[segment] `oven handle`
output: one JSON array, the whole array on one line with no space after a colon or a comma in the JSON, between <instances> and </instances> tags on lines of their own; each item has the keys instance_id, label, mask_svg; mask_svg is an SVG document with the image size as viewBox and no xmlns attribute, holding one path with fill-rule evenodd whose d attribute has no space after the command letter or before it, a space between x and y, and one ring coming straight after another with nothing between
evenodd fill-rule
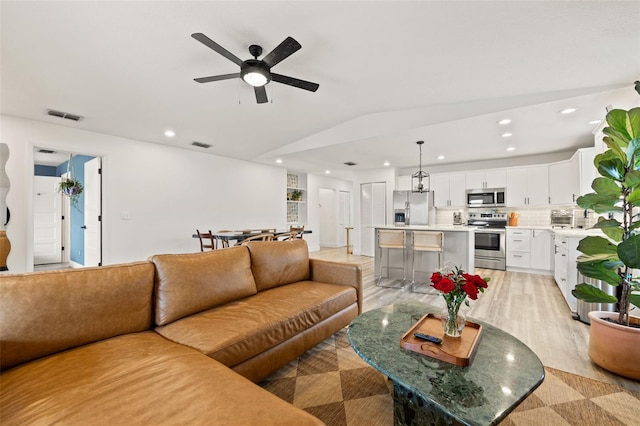
<instances>
[{"instance_id":1,"label":"oven handle","mask_svg":"<svg viewBox=\"0 0 640 426\"><path fill-rule=\"evenodd\" d=\"M506 229L500 228L479 228L474 231L474 232L479 233L498 233L502 234L506 233Z\"/></svg>"}]
</instances>

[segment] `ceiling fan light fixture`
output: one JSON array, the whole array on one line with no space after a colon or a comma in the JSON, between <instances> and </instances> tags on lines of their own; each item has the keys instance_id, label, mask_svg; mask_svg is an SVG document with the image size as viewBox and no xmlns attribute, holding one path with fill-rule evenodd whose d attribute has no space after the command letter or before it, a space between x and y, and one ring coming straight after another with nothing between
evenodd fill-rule
<instances>
[{"instance_id":1,"label":"ceiling fan light fixture","mask_svg":"<svg viewBox=\"0 0 640 426\"><path fill-rule=\"evenodd\" d=\"M271 75L265 64L261 61L253 59L255 60L247 60L243 65L241 71L241 78L248 84L254 87L261 87L267 84L271 79Z\"/></svg>"},{"instance_id":2,"label":"ceiling fan light fixture","mask_svg":"<svg viewBox=\"0 0 640 426\"><path fill-rule=\"evenodd\" d=\"M265 75L258 71L249 71L242 75L243 80L250 85L255 87L259 87L263 86L267 84L269 80Z\"/></svg>"}]
</instances>

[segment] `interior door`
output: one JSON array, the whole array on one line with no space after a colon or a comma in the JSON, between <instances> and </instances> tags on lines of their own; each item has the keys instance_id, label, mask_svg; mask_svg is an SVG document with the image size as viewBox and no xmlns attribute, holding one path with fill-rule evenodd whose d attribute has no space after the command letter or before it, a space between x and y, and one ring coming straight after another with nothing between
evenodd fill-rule
<instances>
[{"instance_id":1,"label":"interior door","mask_svg":"<svg viewBox=\"0 0 640 426\"><path fill-rule=\"evenodd\" d=\"M57 263L62 262L62 227L61 223L62 215L62 195L56 191L60 181L60 177L48 176L34 176L34 191L33 195L34 221L34 246L33 250L34 260L34 265Z\"/></svg>"},{"instance_id":2,"label":"interior door","mask_svg":"<svg viewBox=\"0 0 640 426\"><path fill-rule=\"evenodd\" d=\"M101 159L97 157L84 163L84 185L85 189L84 202L85 227L84 232L84 266L100 266L102 261L101 256L101 236L102 232L101 225Z\"/></svg>"}]
</instances>

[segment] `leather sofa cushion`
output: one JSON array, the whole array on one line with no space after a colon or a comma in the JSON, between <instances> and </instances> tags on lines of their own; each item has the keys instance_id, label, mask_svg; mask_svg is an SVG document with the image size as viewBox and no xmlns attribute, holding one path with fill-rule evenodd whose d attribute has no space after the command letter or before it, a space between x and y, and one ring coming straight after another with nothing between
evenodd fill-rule
<instances>
[{"instance_id":1,"label":"leather sofa cushion","mask_svg":"<svg viewBox=\"0 0 640 426\"><path fill-rule=\"evenodd\" d=\"M154 267L149 261L136 263L90 268L72 269L11 275L5 275L0 278L0 366L2 370L49 354L122 334L147 330L151 328Z\"/></svg>"},{"instance_id":2,"label":"leather sofa cushion","mask_svg":"<svg viewBox=\"0 0 640 426\"><path fill-rule=\"evenodd\" d=\"M251 270L249 252L246 247L241 246L220 250L189 254L179 254L157 255L151 258L156 268L156 285L155 318L156 325L165 325L192 314L248 296L256 293L256 286Z\"/></svg>"},{"instance_id":3,"label":"leather sofa cushion","mask_svg":"<svg viewBox=\"0 0 640 426\"><path fill-rule=\"evenodd\" d=\"M296 240L267 242L253 242L245 244L249 249L251 256L251 266L258 292L282 285L306 280L310 279L308 247L306 241L299 239Z\"/></svg>"},{"instance_id":4,"label":"leather sofa cushion","mask_svg":"<svg viewBox=\"0 0 640 426\"><path fill-rule=\"evenodd\" d=\"M157 327L156 331L168 339L191 347L230 367L240 363L279 344L330 317L336 313L356 303L356 289L348 286L308 281L304 281L260 292L248 298L234 302L185 318L162 327Z\"/></svg>"},{"instance_id":5,"label":"leather sofa cushion","mask_svg":"<svg viewBox=\"0 0 640 426\"><path fill-rule=\"evenodd\" d=\"M0 424L132 425L280 425L284 424L307 425L322 424L318 419L271 394L219 363L189 348L170 342L151 331L116 337L56 354L9 370L0 376Z\"/></svg>"}]
</instances>

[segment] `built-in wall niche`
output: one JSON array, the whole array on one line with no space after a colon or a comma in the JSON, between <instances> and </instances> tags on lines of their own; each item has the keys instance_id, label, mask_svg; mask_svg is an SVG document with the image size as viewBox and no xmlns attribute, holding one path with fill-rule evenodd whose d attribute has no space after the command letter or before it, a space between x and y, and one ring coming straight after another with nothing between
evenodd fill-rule
<instances>
[{"instance_id":1,"label":"built-in wall niche","mask_svg":"<svg viewBox=\"0 0 640 426\"><path fill-rule=\"evenodd\" d=\"M286 200L287 204L287 225L305 225L307 221L307 175L303 173L287 172L287 196Z\"/></svg>"}]
</instances>

